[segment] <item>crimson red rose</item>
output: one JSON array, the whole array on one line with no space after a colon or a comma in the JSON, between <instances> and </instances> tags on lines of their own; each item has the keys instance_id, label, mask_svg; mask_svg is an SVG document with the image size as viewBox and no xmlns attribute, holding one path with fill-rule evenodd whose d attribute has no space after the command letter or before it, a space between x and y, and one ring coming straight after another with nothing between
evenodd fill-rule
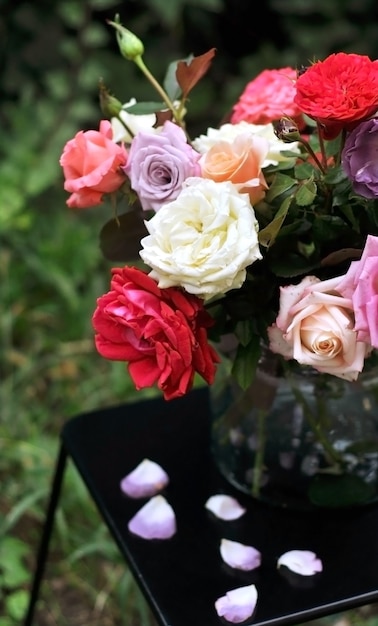
<instances>
[{"instance_id":1,"label":"crimson red rose","mask_svg":"<svg viewBox=\"0 0 378 626\"><path fill-rule=\"evenodd\" d=\"M378 61L372 61L366 55L341 53L332 54L323 61L318 61L308 68L296 81L296 94L294 100L298 107L307 115L320 123L323 127L323 134L326 139L331 139L336 137L342 129L351 130L361 121L371 117L378 109Z\"/></svg>"},{"instance_id":2,"label":"crimson red rose","mask_svg":"<svg viewBox=\"0 0 378 626\"><path fill-rule=\"evenodd\" d=\"M111 290L99 298L92 320L96 332L95 341L98 352L104 357L108 359L128 362L128 371L137 389L152 387L156 382L166 401L184 395L192 388L195 373L200 374L209 385L213 383L216 369L215 364L220 361L217 352L209 345L207 337L207 329L213 324L213 320L204 307L200 299L177 288L160 289L155 281L144 272L134 267L112 268Z\"/></svg>"}]
</instances>

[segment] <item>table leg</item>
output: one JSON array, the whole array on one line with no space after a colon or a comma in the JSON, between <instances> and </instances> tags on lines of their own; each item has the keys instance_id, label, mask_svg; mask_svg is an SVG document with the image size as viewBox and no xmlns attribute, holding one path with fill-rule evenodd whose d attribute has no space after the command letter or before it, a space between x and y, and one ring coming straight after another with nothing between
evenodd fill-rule
<instances>
[{"instance_id":1,"label":"table leg","mask_svg":"<svg viewBox=\"0 0 378 626\"><path fill-rule=\"evenodd\" d=\"M57 459L54 477L52 483L49 502L39 547L33 581L30 595L28 608L23 626L32 626L35 607L39 594L42 579L48 554L49 544L52 532L55 515L61 489L67 457L67 453L63 444L61 444L59 454Z\"/></svg>"}]
</instances>

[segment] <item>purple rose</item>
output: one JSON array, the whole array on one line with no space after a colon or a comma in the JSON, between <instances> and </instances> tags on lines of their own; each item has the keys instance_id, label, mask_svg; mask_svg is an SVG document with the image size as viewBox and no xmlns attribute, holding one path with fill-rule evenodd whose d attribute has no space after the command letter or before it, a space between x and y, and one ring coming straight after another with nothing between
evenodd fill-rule
<instances>
[{"instance_id":1,"label":"purple rose","mask_svg":"<svg viewBox=\"0 0 378 626\"><path fill-rule=\"evenodd\" d=\"M200 176L201 171L197 161L202 156L190 146L183 130L178 125L166 120L161 132L157 134L141 131L134 138L131 144L127 164L123 169L129 178L132 189L137 193L143 209L158 211L164 203L175 200L181 190L183 183L188 177Z\"/></svg>"},{"instance_id":2,"label":"purple rose","mask_svg":"<svg viewBox=\"0 0 378 626\"><path fill-rule=\"evenodd\" d=\"M352 181L352 185L355 192L361 196L370 199L378 197L378 170L377 166L378 152L378 119L374 118L360 123L353 131L348 134L342 154L342 166L348 177Z\"/></svg>"}]
</instances>

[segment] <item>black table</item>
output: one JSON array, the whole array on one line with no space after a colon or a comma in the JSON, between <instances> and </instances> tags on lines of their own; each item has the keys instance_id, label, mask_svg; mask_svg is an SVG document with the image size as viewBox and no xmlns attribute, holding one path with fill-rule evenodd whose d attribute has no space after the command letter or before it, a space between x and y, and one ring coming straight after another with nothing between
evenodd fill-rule
<instances>
[{"instance_id":1,"label":"black table","mask_svg":"<svg viewBox=\"0 0 378 626\"><path fill-rule=\"evenodd\" d=\"M231 588L253 583L257 586L259 596L255 615L246 623L255 626L293 624L378 601L378 505L372 505L346 512L299 513L280 509L257 502L238 492L223 479L215 467L209 453L209 408L207 387L194 391L184 398L169 402L153 399L83 414L68 421L61 434L61 445L36 567L29 607L24 626L31 626L48 550L48 546L67 456L72 459L127 563L134 575L161 626L219 626L226 623L215 613L214 601ZM173 507L177 522L177 534L169 540L145 540L131 534L127 528L128 521L146 501L129 499L120 490L120 480L144 459L154 460L168 472L170 483L163 494ZM223 537L254 546L262 552L262 566L253 572L242 572L231 569L222 562L219 552L219 541ZM285 568L276 569L277 557L291 549L312 550L322 559L324 571L313 577L290 576ZM220 492L235 496L248 512L237 521L227 522L218 519L203 507L209 496Z\"/></svg>"}]
</instances>

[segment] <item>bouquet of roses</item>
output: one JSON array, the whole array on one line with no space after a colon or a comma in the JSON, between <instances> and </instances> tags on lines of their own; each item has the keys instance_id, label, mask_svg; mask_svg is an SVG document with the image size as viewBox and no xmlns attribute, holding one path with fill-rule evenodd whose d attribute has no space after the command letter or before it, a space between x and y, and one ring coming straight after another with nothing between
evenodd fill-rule
<instances>
[{"instance_id":1,"label":"bouquet of roses","mask_svg":"<svg viewBox=\"0 0 378 626\"><path fill-rule=\"evenodd\" d=\"M185 122L189 94L209 69L216 49L171 63L161 84L150 72L143 59L144 44L116 20L112 22L123 57L137 64L158 94L159 102L137 103L133 98L123 105L101 83L100 100L103 117L97 130L80 131L65 145L60 161L64 174L69 207L82 210L110 199L114 214L101 231L100 242L105 257L121 265L112 269L110 291L99 297L93 318L97 351L106 358L126 362L136 389L157 385L167 400L187 394L197 374L211 386L221 358L213 343L230 334L237 339L231 372L244 389L252 382L263 343L286 360L349 380L355 380L378 345L378 117L378 62L358 54L336 53L299 70L289 67L264 70L246 86L227 121L195 138L189 138Z\"/></svg>"}]
</instances>

